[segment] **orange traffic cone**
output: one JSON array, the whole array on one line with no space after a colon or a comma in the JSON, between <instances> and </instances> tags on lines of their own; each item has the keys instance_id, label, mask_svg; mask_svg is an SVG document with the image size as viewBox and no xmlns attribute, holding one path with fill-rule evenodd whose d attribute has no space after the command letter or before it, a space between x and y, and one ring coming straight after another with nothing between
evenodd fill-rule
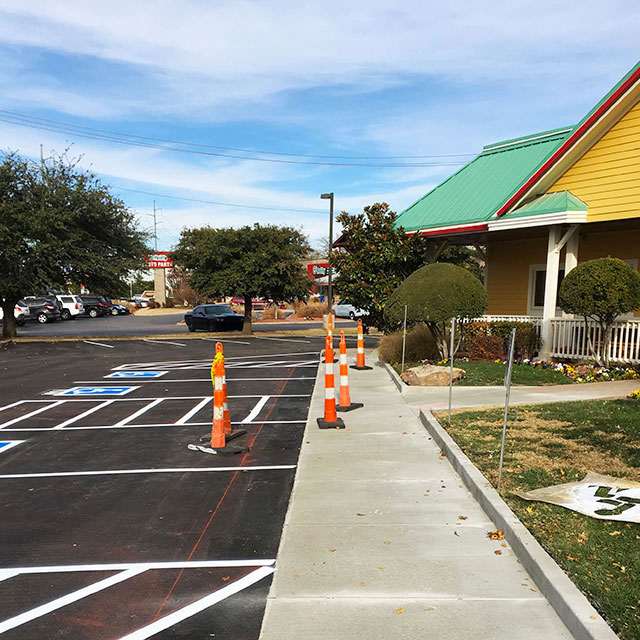
<instances>
[{"instance_id":1,"label":"orange traffic cone","mask_svg":"<svg viewBox=\"0 0 640 640\"><path fill-rule=\"evenodd\" d=\"M222 343L218 342L216 344L216 356L219 352L223 356L222 363L222 376L223 398L224 431L226 442L228 442L233 439L247 433L246 429L239 429L233 430L231 424L229 407L228 406L228 396L226 378L226 373L224 365L223 347Z\"/></svg>"},{"instance_id":2,"label":"orange traffic cone","mask_svg":"<svg viewBox=\"0 0 640 640\"><path fill-rule=\"evenodd\" d=\"M358 370L369 370L373 368L365 365L364 340L362 320L361 317L358 321L357 346L357 350L356 365L352 365L351 369L352 368Z\"/></svg>"},{"instance_id":3,"label":"orange traffic cone","mask_svg":"<svg viewBox=\"0 0 640 640\"><path fill-rule=\"evenodd\" d=\"M318 427L321 429L328 429L330 428L341 429L345 428L343 420L337 417L336 411L335 394L335 387L333 367L333 349L328 334L325 340L325 393L324 414L324 418L317 418Z\"/></svg>"},{"instance_id":4,"label":"orange traffic cone","mask_svg":"<svg viewBox=\"0 0 640 640\"><path fill-rule=\"evenodd\" d=\"M351 403L348 378L347 349L343 330L339 333L341 337L339 345L339 358L340 388L339 404L336 410L339 411L350 411L364 406L364 403Z\"/></svg>"},{"instance_id":5,"label":"orange traffic cone","mask_svg":"<svg viewBox=\"0 0 640 640\"><path fill-rule=\"evenodd\" d=\"M327 322L327 336L330 342L331 347L333 350L333 336L334 322L334 318L333 313L330 312ZM334 358L331 362L337 362Z\"/></svg>"},{"instance_id":6,"label":"orange traffic cone","mask_svg":"<svg viewBox=\"0 0 640 640\"><path fill-rule=\"evenodd\" d=\"M201 441L209 440L210 447L192 444L187 445L189 449L211 454L222 454L231 455L248 451L248 447L227 446L225 441L243 433L232 434L227 402L225 370L224 369L224 357L221 343L216 343L216 352L211 369L211 376L214 389L214 401L212 430L209 438L205 436Z\"/></svg>"},{"instance_id":7,"label":"orange traffic cone","mask_svg":"<svg viewBox=\"0 0 640 640\"><path fill-rule=\"evenodd\" d=\"M224 413L224 391L223 387L224 365L224 357L222 353L217 351L211 370L214 389L214 397L213 420L210 442L211 448L224 448L226 444L225 434Z\"/></svg>"}]
</instances>

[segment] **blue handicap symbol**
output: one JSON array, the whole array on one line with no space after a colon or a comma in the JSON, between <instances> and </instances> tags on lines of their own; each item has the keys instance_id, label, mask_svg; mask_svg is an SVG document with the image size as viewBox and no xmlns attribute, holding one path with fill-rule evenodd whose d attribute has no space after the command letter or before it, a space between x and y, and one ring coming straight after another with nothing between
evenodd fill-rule
<instances>
[{"instance_id":1,"label":"blue handicap symbol","mask_svg":"<svg viewBox=\"0 0 640 640\"><path fill-rule=\"evenodd\" d=\"M118 371L108 375L104 378L158 378L166 374L166 371Z\"/></svg>"},{"instance_id":2,"label":"blue handicap symbol","mask_svg":"<svg viewBox=\"0 0 640 640\"><path fill-rule=\"evenodd\" d=\"M76 387L69 389L55 395L66 396L93 396L116 395L116 396L123 395L138 387L126 386L120 387Z\"/></svg>"},{"instance_id":3,"label":"blue handicap symbol","mask_svg":"<svg viewBox=\"0 0 640 640\"><path fill-rule=\"evenodd\" d=\"M23 441L0 441L0 452L3 452L8 449L21 443Z\"/></svg>"}]
</instances>

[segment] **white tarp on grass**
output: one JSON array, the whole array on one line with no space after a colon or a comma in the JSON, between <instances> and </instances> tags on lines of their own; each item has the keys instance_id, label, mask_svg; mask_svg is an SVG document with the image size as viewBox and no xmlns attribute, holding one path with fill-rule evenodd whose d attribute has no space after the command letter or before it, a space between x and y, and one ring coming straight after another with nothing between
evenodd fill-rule
<instances>
[{"instance_id":1,"label":"white tarp on grass","mask_svg":"<svg viewBox=\"0 0 640 640\"><path fill-rule=\"evenodd\" d=\"M552 486L525 492L518 492L517 495L527 500L545 502L561 506L592 517L601 519L640 523L640 483L602 475L590 471L581 481Z\"/></svg>"}]
</instances>

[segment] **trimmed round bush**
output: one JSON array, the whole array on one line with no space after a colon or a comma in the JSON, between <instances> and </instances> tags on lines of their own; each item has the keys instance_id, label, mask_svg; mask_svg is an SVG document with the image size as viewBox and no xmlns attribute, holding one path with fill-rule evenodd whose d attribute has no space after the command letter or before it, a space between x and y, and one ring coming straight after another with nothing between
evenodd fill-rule
<instances>
[{"instance_id":1,"label":"trimmed round bush","mask_svg":"<svg viewBox=\"0 0 640 640\"><path fill-rule=\"evenodd\" d=\"M407 323L412 324L420 322L446 322L454 318L474 318L483 314L488 304L487 293L482 282L468 270L449 263L434 263L422 267L409 276L389 297L384 310L385 319L390 326L398 326L402 324L405 304L407 305Z\"/></svg>"},{"instance_id":2,"label":"trimmed round bush","mask_svg":"<svg viewBox=\"0 0 640 640\"><path fill-rule=\"evenodd\" d=\"M616 258L600 258L580 264L568 273L562 282L559 291L560 307L566 312L595 319L606 318L614 318L618 315L636 310L640 305L640 274L624 261Z\"/></svg>"},{"instance_id":3,"label":"trimmed round bush","mask_svg":"<svg viewBox=\"0 0 640 640\"><path fill-rule=\"evenodd\" d=\"M447 334L449 324L452 318L476 318L485 312L488 302L487 292L482 282L467 270L449 263L434 263L422 267L409 276L388 298L384 311L384 316L388 326L394 328L401 325L404 317L404 305L407 305L407 322L411 325L423 322L427 325L437 343L442 357L448 357Z\"/></svg>"}]
</instances>

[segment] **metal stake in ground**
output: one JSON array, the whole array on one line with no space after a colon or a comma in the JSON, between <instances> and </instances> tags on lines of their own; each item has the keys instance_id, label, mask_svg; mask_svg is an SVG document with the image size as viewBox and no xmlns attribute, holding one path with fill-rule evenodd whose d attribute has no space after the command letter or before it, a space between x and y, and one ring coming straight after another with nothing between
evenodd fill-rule
<instances>
[{"instance_id":1,"label":"metal stake in ground","mask_svg":"<svg viewBox=\"0 0 640 640\"><path fill-rule=\"evenodd\" d=\"M497 487L498 491L501 485L504 453L506 434L507 422L510 398L510 393L513 359L516 331L513 327L511 334L508 355L508 359L506 364L505 383L506 390L505 395L505 405L502 436L499 465L499 470Z\"/></svg>"},{"instance_id":2,"label":"metal stake in ground","mask_svg":"<svg viewBox=\"0 0 640 640\"><path fill-rule=\"evenodd\" d=\"M404 373L405 361L406 334L407 309L407 305L404 305L404 310L403 331L402 352L402 356L401 373Z\"/></svg>"},{"instance_id":3,"label":"metal stake in ground","mask_svg":"<svg viewBox=\"0 0 640 640\"><path fill-rule=\"evenodd\" d=\"M340 335L341 337L339 345L339 364L340 386L340 395L339 404L336 409L337 411L342 412L350 411L364 406L364 403L355 403L351 402L350 396L348 376L347 352L344 331L340 331Z\"/></svg>"},{"instance_id":4,"label":"metal stake in ground","mask_svg":"<svg viewBox=\"0 0 640 640\"><path fill-rule=\"evenodd\" d=\"M369 370L373 367L366 366L365 363L364 342L362 321L361 317L358 321L357 346L357 351L356 366L352 365L351 368L358 370Z\"/></svg>"},{"instance_id":5,"label":"metal stake in ground","mask_svg":"<svg viewBox=\"0 0 640 640\"><path fill-rule=\"evenodd\" d=\"M452 318L451 322L450 335L450 348L449 350L450 368L449 397L448 402L448 421L449 427L451 424L452 393L453 377L453 363L455 327L455 318Z\"/></svg>"},{"instance_id":6,"label":"metal stake in ground","mask_svg":"<svg viewBox=\"0 0 640 640\"><path fill-rule=\"evenodd\" d=\"M333 351L329 335L325 340L325 391L324 414L324 418L317 418L317 424L320 429L341 429L345 428L343 420L337 417L335 398L335 385L333 367Z\"/></svg>"},{"instance_id":7,"label":"metal stake in ground","mask_svg":"<svg viewBox=\"0 0 640 640\"><path fill-rule=\"evenodd\" d=\"M225 393L224 384L225 380L224 363L224 359L221 342L216 344L216 353L211 370L211 374L214 392L213 424L210 439L210 447L193 444L188 445L189 450L195 450L210 454L219 455L229 455L247 452L249 448L240 446L226 445L225 424Z\"/></svg>"}]
</instances>

